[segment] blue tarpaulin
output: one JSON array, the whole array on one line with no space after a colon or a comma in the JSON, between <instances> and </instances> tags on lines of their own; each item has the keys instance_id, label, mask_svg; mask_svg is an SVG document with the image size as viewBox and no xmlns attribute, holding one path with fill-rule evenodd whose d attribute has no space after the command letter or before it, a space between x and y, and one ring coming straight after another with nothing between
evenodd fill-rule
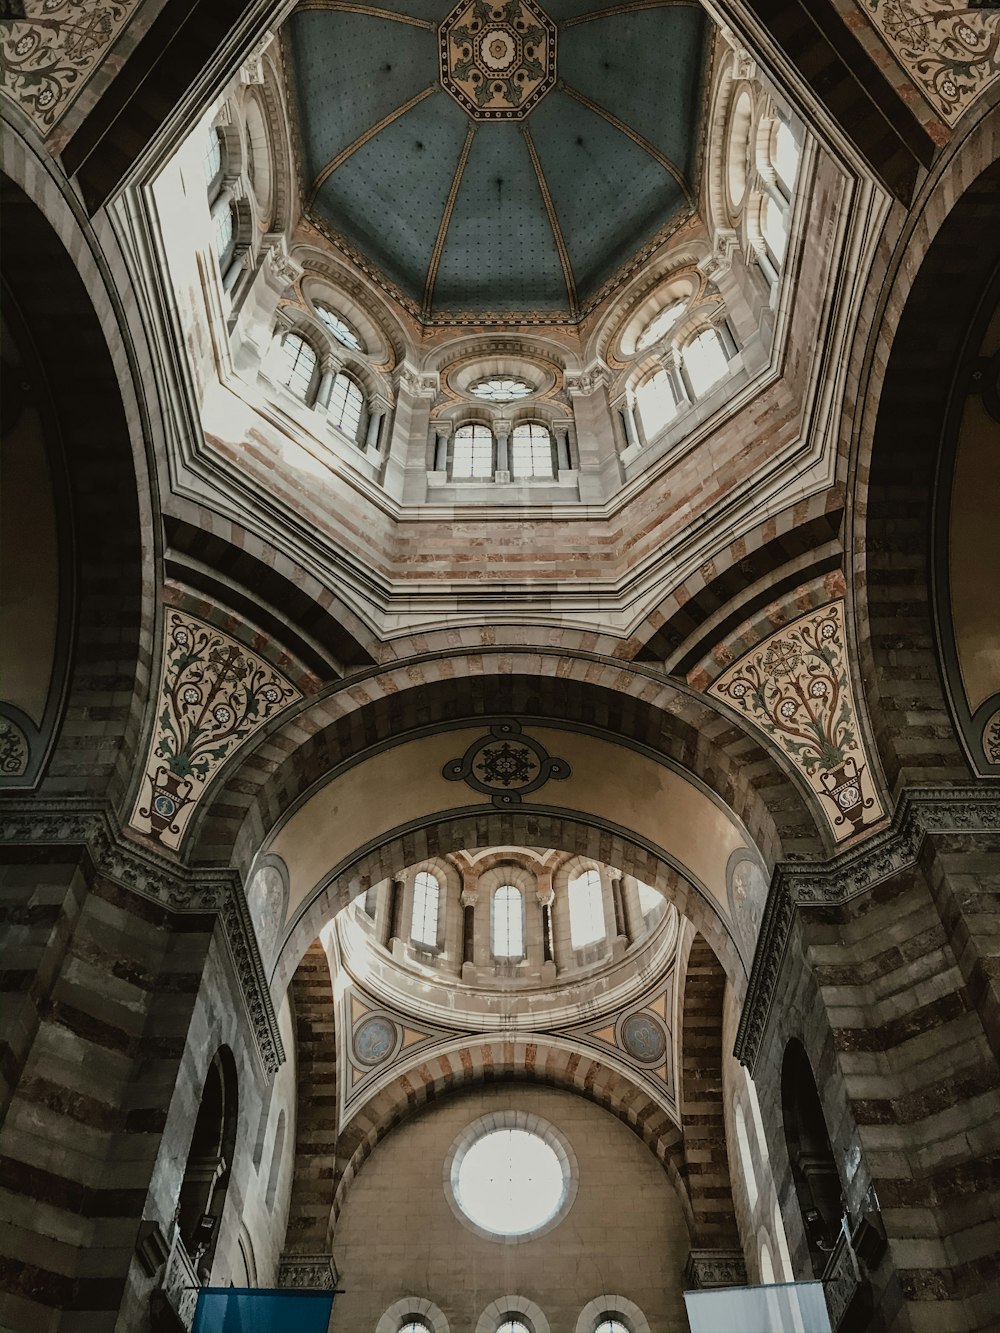
<instances>
[{"instance_id":1,"label":"blue tarpaulin","mask_svg":"<svg viewBox=\"0 0 1000 1333\"><path fill-rule=\"evenodd\" d=\"M192 1333L327 1333L335 1293L280 1289L202 1288L199 1293Z\"/></svg>"}]
</instances>

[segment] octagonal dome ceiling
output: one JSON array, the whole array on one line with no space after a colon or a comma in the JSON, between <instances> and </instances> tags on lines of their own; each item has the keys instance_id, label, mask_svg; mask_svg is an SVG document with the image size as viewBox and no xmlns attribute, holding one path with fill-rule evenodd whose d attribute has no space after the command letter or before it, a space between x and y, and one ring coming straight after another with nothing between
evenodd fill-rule
<instances>
[{"instance_id":1,"label":"octagonal dome ceiling","mask_svg":"<svg viewBox=\"0 0 1000 1333\"><path fill-rule=\"evenodd\" d=\"M405 0L380 8L342 0L301 0L285 29L297 104L306 212L391 286L411 310L427 320L458 315L576 317L630 258L688 216L695 200L701 104L710 25L697 0L633 0L612 5L591 0L458 0Z\"/></svg>"}]
</instances>

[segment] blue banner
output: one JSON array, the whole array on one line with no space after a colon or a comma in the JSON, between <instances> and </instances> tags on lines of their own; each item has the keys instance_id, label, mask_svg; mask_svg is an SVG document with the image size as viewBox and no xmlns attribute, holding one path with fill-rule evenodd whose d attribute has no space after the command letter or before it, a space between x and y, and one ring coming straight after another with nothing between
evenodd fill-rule
<instances>
[{"instance_id":1,"label":"blue banner","mask_svg":"<svg viewBox=\"0 0 1000 1333\"><path fill-rule=\"evenodd\" d=\"M199 1293L192 1333L327 1333L335 1293L281 1289L202 1288Z\"/></svg>"}]
</instances>

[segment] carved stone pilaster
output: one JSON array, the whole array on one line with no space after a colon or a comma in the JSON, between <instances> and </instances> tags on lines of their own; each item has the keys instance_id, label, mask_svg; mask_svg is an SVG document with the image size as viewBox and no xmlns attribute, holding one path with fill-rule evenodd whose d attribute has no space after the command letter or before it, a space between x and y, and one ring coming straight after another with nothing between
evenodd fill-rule
<instances>
[{"instance_id":1,"label":"carved stone pilaster","mask_svg":"<svg viewBox=\"0 0 1000 1333\"><path fill-rule=\"evenodd\" d=\"M291 258L288 251L286 236L282 233L268 233L263 237L262 248L266 256L268 276L273 286L280 292L284 292L300 278L304 271L301 265Z\"/></svg>"},{"instance_id":2,"label":"carved stone pilaster","mask_svg":"<svg viewBox=\"0 0 1000 1333\"><path fill-rule=\"evenodd\" d=\"M890 824L822 865L801 866L784 863L777 866L773 875L735 1045L735 1055L753 1074L774 1000L794 916L802 908L843 904L916 864L927 835L953 833L994 833L1000 830L1000 799L994 789L981 787L912 789L901 795Z\"/></svg>"},{"instance_id":3,"label":"carved stone pilaster","mask_svg":"<svg viewBox=\"0 0 1000 1333\"><path fill-rule=\"evenodd\" d=\"M215 913L220 916L225 939L240 986L261 1064L270 1075L277 1071L285 1056L267 980L239 873L231 869L189 869L132 841L123 833L112 811L68 799L46 801L0 800L0 841L7 845L77 847L85 850L97 872L114 883L175 913Z\"/></svg>"},{"instance_id":4,"label":"carved stone pilaster","mask_svg":"<svg viewBox=\"0 0 1000 1333\"><path fill-rule=\"evenodd\" d=\"M699 1290L743 1286L748 1284L744 1257L741 1250L691 1249L684 1271L685 1286L689 1289Z\"/></svg>"},{"instance_id":5,"label":"carved stone pilaster","mask_svg":"<svg viewBox=\"0 0 1000 1333\"><path fill-rule=\"evenodd\" d=\"M273 31L266 31L251 50L240 69L240 79L243 84L252 85L260 85L264 84L263 56L274 37Z\"/></svg>"}]
</instances>

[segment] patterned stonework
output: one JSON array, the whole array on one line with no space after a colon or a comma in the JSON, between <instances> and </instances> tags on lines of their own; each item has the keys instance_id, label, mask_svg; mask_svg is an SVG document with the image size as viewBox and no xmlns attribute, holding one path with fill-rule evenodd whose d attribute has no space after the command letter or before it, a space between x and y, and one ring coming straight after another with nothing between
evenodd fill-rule
<instances>
[{"instance_id":1,"label":"patterned stonework","mask_svg":"<svg viewBox=\"0 0 1000 1333\"><path fill-rule=\"evenodd\" d=\"M0 775L7 777L17 777L24 773L28 765L30 751L27 739L22 729L9 717L0 716Z\"/></svg>"},{"instance_id":2,"label":"patterned stonework","mask_svg":"<svg viewBox=\"0 0 1000 1333\"><path fill-rule=\"evenodd\" d=\"M48 134L86 83L138 7L138 0L24 0L24 17L4 24L0 32L0 88L28 115L43 136Z\"/></svg>"},{"instance_id":3,"label":"patterned stonework","mask_svg":"<svg viewBox=\"0 0 1000 1333\"><path fill-rule=\"evenodd\" d=\"M890 48L941 116L953 124L969 105L1000 73L1000 13L971 13L969 5L935 0L865 0L868 14Z\"/></svg>"},{"instance_id":4,"label":"patterned stonework","mask_svg":"<svg viewBox=\"0 0 1000 1333\"><path fill-rule=\"evenodd\" d=\"M266 722L302 695L261 658L210 625L171 609L166 614L158 712L143 784L130 823L168 847L176 849L196 805L219 767Z\"/></svg>"},{"instance_id":5,"label":"patterned stonework","mask_svg":"<svg viewBox=\"0 0 1000 1333\"><path fill-rule=\"evenodd\" d=\"M846 655L843 602L835 602L798 619L760 644L717 679L708 691L734 706L795 762L819 797L836 841L842 841L882 818L883 809L869 770L858 725Z\"/></svg>"},{"instance_id":6,"label":"patterned stonework","mask_svg":"<svg viewBox=\"0 0 1000 1333\"><path fill-rule=\"evenodd\" d=\"M494 5L484 0L461 0L442 23L439 31L440 75L443 87L475 120L519 120L528 114L555 83L556 49L556 25L530 0L508 0Z\"/></svg>"},{"instance_id":7,"label":"patterned stonework","mask_svg":"<svg viewBox=\"0 0 1000 1333\"><path fill-rule=\"evenodd\" d=\"M988 764L1000 764L1000 709L998 709L988 718L984 727L982 737L983 752Z\"/></svg>"}]
</instances>

